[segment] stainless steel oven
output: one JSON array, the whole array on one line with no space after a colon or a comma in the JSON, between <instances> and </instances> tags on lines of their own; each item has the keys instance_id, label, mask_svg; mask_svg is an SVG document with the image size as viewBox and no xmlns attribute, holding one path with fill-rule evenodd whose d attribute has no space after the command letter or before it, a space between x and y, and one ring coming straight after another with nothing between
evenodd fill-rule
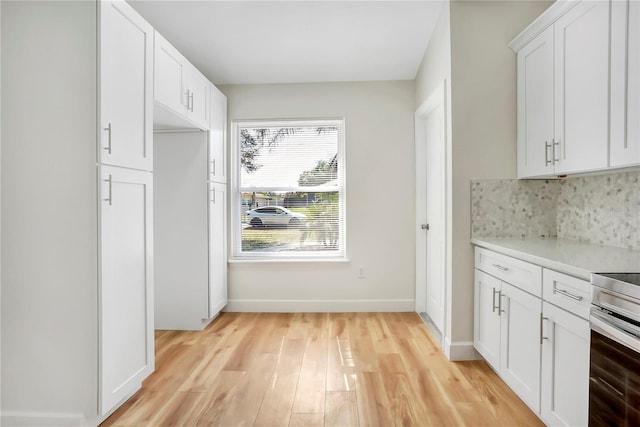
<instances>
[{"instance_id":1,"label":"stainless steel oven","mask_svg":"<svg viewBox=\"0 0 640 427\"><path fill-rule=\"evenodd\" d=\"M591 335L589 397L589 426L640 426L640 273L621 274L600 273L592 275L592 303L590 319Z\"/></svg>"}]
</instances>

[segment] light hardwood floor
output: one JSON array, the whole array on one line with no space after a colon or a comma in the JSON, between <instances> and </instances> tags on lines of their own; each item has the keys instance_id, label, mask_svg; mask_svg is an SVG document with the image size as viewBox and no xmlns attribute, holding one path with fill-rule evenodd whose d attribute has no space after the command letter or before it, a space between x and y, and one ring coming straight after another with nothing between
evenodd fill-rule
<instances>
[{"instance_id":1,"label":"light hardwood floor","mask_svg":"<svg viewBox=\"0 0 640 427\"><path fill-rule=\"evenodd\" d=\"M367 426L534 426L543 425L483 361L451 363L447 360L416 313L269 314L263 313L223 313L202 332L160 331L156 332L156 372L145 381L141 390L104 422L102 426Z\"/></svg>"}]
</instances>

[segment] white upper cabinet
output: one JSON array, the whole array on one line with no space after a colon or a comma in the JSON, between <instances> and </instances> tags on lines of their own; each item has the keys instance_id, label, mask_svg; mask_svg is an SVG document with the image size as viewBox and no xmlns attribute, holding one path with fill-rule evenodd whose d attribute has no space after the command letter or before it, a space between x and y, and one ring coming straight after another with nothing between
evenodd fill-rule
<instances>
[{"instance_id":1,"label":"white upper cabinet","mask_svg":"<svg viewBox=\"0 0 640 427\"><path fill-rule=\"evenodd\" d=\"M211 88L211 125L209 133L209 180L214 182L225 183L227 180L226 159L227 147L226 143L227 123L227 100L224 94L212 85Z\"/></svg>"},{"instance_id":2,"label":"white upper cabinet","mask_svg":"<svg viewBox=\"0 0 640 427\"><path fill-rule=\"evenodd\" d=\"M612 1L612 16L611 37L612 41L611 58L611 120L610 163L612 167L622 167L640 164L640 2L635 0Z\"/></svg>"},{"instance_id":3,"label":"white upper cabinet","mask_svg":"<svg viewBox=\"0 0 640 427\"><path fill-rule=\"evenodd\" d=\"M154 98L155 102L179 115L186 115L186 70L188 62L173 46L156 31L155 33L154 84Z\"/></svg>"},{"instance_id":4,"label":"white upper cabinet","mask_svg":"<svg viewBox=\"0 0 640 427\"><path fill-rule=\"evenodd\" d=\"M640 96L638 55L640 51L638 27L639 3L633 0L609 1L605 0L556 2L509 44L518 56L518 178L538 178L598 171L640 165L639 100Z\"/></svg>"},{"instance_id":5,"label":"white upper cabinet","mask_svg":"<svg viewBox=\"0 0 640 427\"><path fill-rule=\"evenodd\" d=\"M609 1L582 1L558 20L554 25L555 39L555 129L556 157L555 174L565 174L607 168L608 144L609 26Z\"/></svg>"},{"instance_id":6,"label":"white upper cabinet","mask_svg":"<svg viewBox=\"0 0 640 427\"><path fill-rule=\"evenodd\" d=\"M192 66L188 68L187 77L187 117L203 129L208 129L210 125L209 119L210 105L210 93L211 83L195 68Z\"/></svg>"},{"instance_id":7,"label":"white upper cabinet","mask_svg":"<svg viewBox=\"0 0 640 427\"><path fill-rule=\"evenodd\" d=\"M154 123L158 129L174 128L183 129L192 128L209 129L209 118L210 104L209 100L211 83L176 49L156 31L155 35L154 84L154 96L156 105L160 107L155 109Z\"/></svg>"},{"instance_id":8,"label":"white upper cabinet","mask_svg":"<svg viewBox=\"0 0 640 427\"><path fill-rule=\"evenodd\" d=\"M553 160L554 128L554 110L553 36L553 28L548 28L522 49L517 55L518 79L518 176L523 177L553 174L554 170Z\"/></svg>"},{"instance_id":9,"label":"white upper cabinet","mask_svg":"<svg viewBox=\"0 0 640 427\"><path fill-rule=\"evenodd\" d=\"M101 1L100 6L100 123L101 129L99 142L98 159L99 163L144 170L152 170L152 134L153 114L152 83L153 60L152 56L153 36L153 28L124 1Z\"/></svg>"}]
</instances>

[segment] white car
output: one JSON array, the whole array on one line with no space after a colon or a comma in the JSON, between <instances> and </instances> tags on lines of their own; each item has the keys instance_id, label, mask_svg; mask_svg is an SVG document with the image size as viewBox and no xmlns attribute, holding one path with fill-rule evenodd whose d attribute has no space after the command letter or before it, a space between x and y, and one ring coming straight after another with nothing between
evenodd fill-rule
<instances>
[{"instance_id":1,"label":"white car","mask_svg":"<svg viewBox=\"0 0 640 427\"><path fill-rule=\"evenodd\" d=\"M306 215L291 211L286 208L278 206L263 206L246 212L246 223L253 227L272 226L286 226L295 227L300 226L302 222L306 220Z\"/></svg>"}]
</instances>

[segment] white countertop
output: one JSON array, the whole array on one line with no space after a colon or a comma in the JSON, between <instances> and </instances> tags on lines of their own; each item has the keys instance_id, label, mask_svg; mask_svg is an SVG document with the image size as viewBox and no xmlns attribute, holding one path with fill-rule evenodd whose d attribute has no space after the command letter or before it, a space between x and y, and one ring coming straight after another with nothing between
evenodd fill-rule
<instances>
[{"instance_id":1,"label":"white countertop","mask_svg":"<svg viewBox=\"0 0 640 427\"><path fill-rule=\"evenodd\" d=\"M564 239L550 238L530 238L524 239L488 238L471 238L471 244L544 267L590 281L590 273L621 272L640 272L640 251L614 247L597 245Z\"/></svg>"}]
</instances>

